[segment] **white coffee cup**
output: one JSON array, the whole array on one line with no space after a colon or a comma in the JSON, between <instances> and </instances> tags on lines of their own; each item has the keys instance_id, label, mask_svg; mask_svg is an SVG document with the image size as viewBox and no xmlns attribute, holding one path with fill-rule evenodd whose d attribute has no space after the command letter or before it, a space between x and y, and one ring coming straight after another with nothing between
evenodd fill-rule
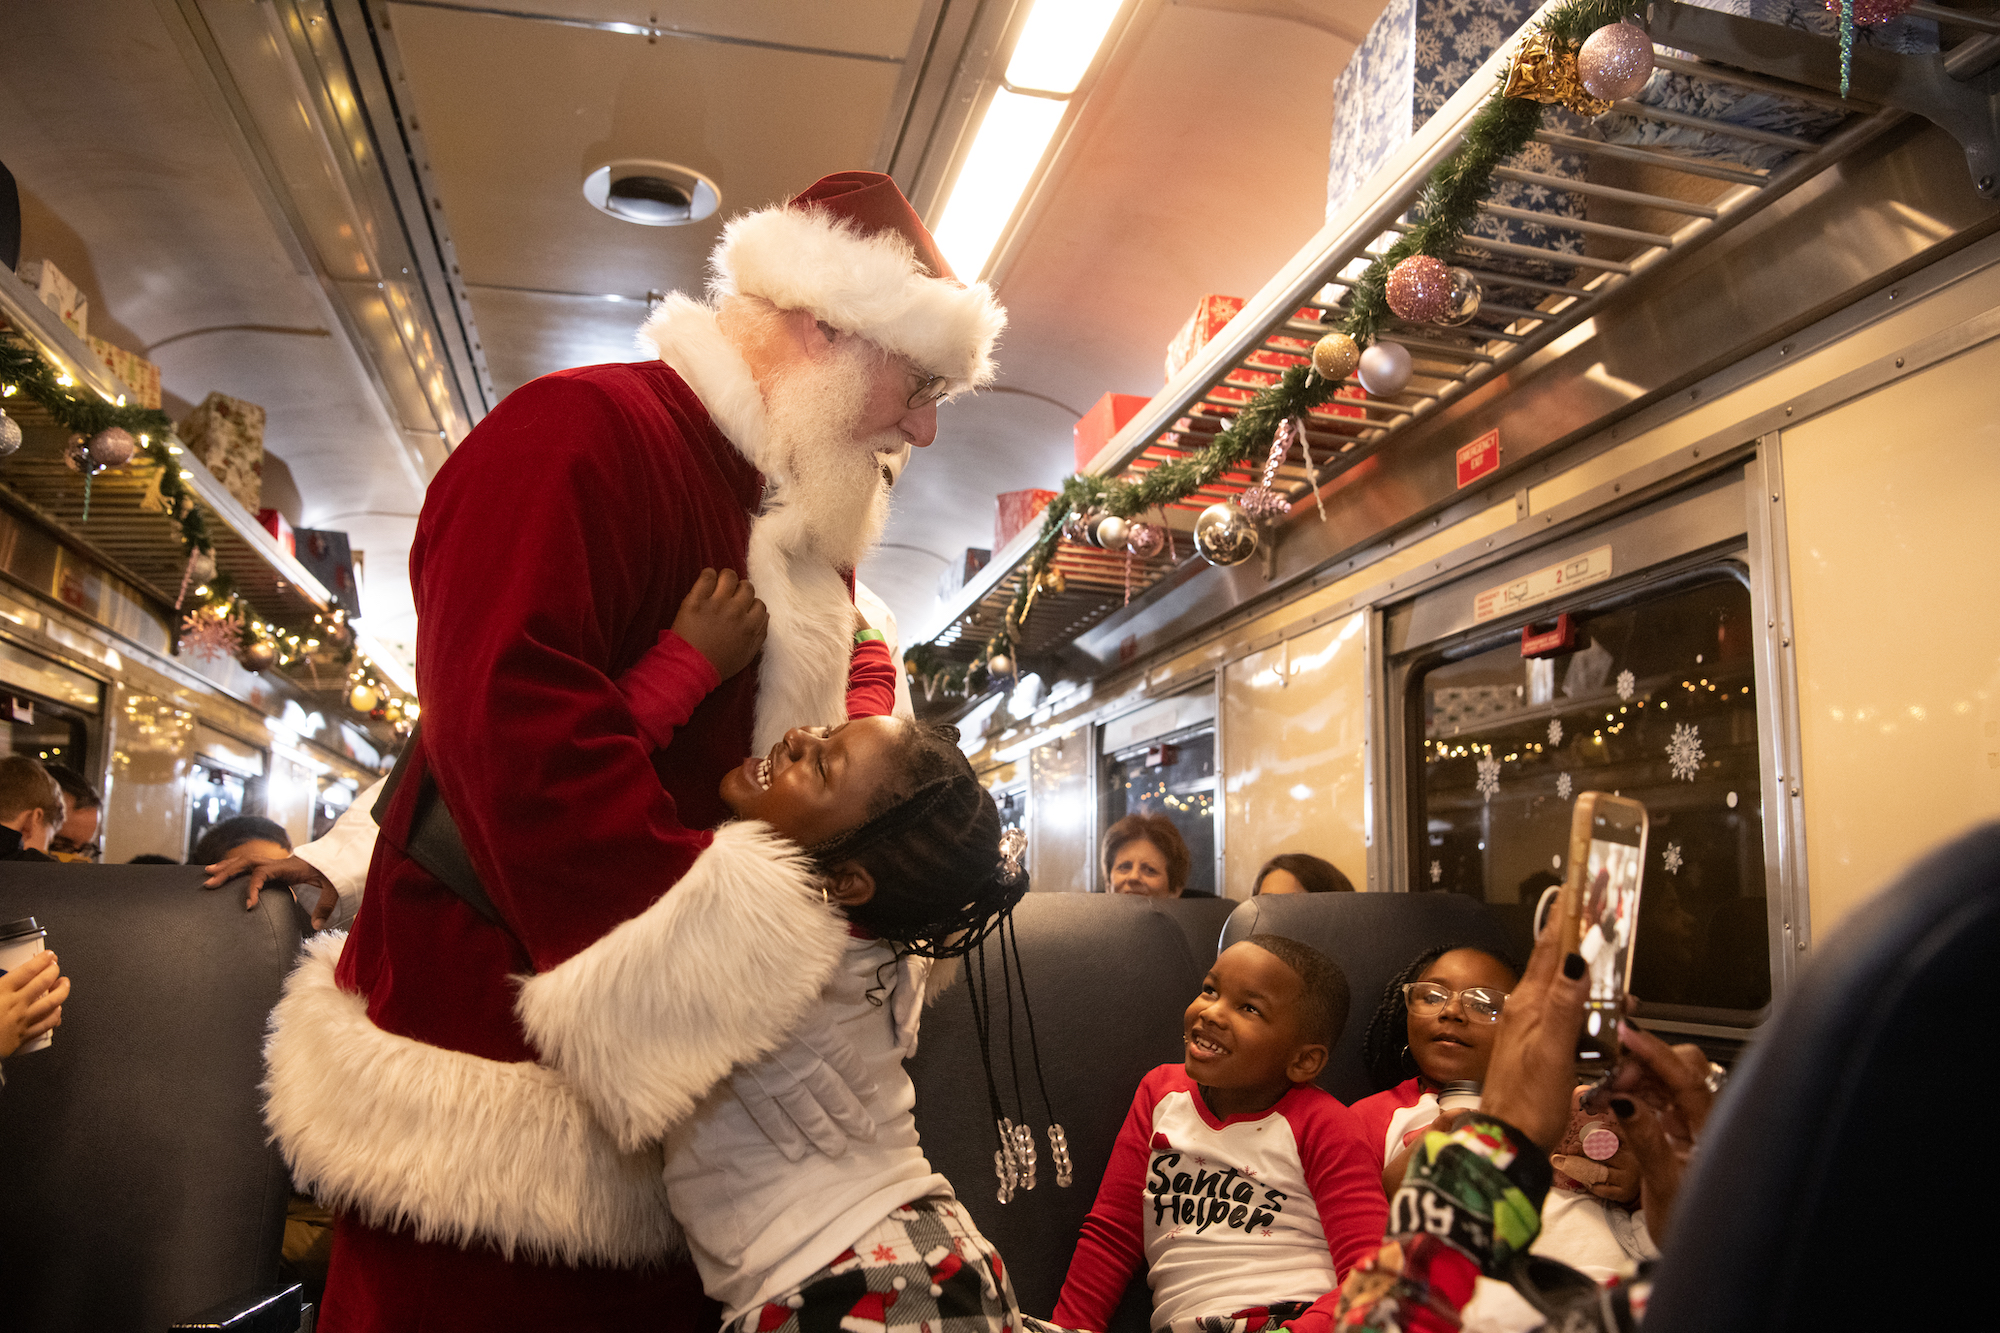
<instances>
[{"instance_id":1,"label":"white coffee cup","mask_svg":"<svg viewBox=\"0 0 2000 1333\"><path fill-rule=\"evenodd\" d=\"M0 924L0 974L25 965L46 948L46 932L32 916ZM14 1054L19 1055L46 1048L52 1043L53 1029L22 1044Z\"/></svg>"}]
</instances>

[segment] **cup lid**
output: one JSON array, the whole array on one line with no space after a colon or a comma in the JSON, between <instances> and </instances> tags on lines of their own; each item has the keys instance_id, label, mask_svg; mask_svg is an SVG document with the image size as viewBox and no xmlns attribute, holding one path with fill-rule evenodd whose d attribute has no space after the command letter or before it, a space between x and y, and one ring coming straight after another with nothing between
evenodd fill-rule
<instances>
[{"instance_id":1,"label":"cup lid","mask_svg":"<svg viewBox=\"0 0 2000 1333\"><path fill-rule=\"evenodd\" d=\"M0 923L0 940L28 934L40 933L42 929L38 924L36 918L29 916L9 922Z\"/></svg>"},{"instance_id":2,"label":"cup lid","mask_svg":"<svg viewBox=\"0 0 2000 1333\"><path fill-rule=\"evenodd\" d=\"M1455 1095L1464 1095L1479 1096L1481 1092L1481 1082L1472 1080L1461 1080L1443 1083L1439 1094L1440 1098Z\"/></svg>"}]
</instances>

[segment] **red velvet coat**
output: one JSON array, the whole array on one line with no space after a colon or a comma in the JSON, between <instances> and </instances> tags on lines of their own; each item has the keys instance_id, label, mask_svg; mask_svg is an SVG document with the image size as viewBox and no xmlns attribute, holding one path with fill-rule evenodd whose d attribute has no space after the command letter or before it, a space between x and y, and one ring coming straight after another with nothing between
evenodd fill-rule
<instances>
[{"instance_id":1,"label":"red velvet coat","mask_svg":"<svg viewBox=\"0 0 2000 1333\"><path fill-rule=\"evenodd\" d=\"M703 831L727 818L716 785L749 752L758 678L753 668L719 684L655 755L613 680L655 645L704 566L746 571L746 546L761 481L678 374L660 362L590 367L549 375L514 392L475 429L432 481L412 553L426 762L506 927L490 924L400 852L420 774L411 772L388 811L352 937L315 944L274 1016L266 1115L298 1181L341 1212L324 1328L714 1327L678 1251L652 1147L731 1067L772 1049L810 1005L843 945L845 925L823 905L796 850L756 823Z\"/></svg>"}]
</instances>

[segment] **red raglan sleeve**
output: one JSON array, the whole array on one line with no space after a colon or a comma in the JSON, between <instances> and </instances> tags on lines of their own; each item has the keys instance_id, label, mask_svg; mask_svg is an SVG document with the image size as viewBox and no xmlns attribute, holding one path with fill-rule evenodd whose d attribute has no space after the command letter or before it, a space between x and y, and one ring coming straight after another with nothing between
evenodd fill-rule
<instances>
[{"instance_id":1,"label":"red raglan sleeve","mask_svg":"<svg viewBox=\"0 0 2000 1333\"><path fill-rule=\"evenodd\" d=\"M1160 1070L1155 1070L1143 1079L1117 1139L1092 1208L1085 1221L1052 1318L1055 1323L1070 1329L1103 1330L1108 1326L1134 1274L1144 1267L1142 1201L1156 1106L1160 1096Z\"/></svg>"},{"instance_id":2,"label":"red raglan sleeve","mask_svg":"<svg viewBox=\"0 0 2000 1333\"><path fill-rule=\"evenodd\" d=\"M617 688L626 701L642 735L654 750L668 748L675 730L686 723L704 697L720 683L720 677L706 656L671 629L664 631L653 648L617 680Z\"/></svg>"},{"instance_id":3,"label":"red raglan sleeve","mask_svg":"<svg viewBox=\"0 0 2000 1333\"><path fill-rule=\"evenodd\" d=\"M897 670L885 642L878 638L856 644L850 660L846 711L849 718L890 715L895 709Z\"/></svg>"},{"instance_id":4,"label":"red raglan sleeve","mask_svg":"<svg viewBox=\"0 0 2000 1333\"><path fill-rule=\"evenodd\" d=\"M1329 1097L1314 1100L1307 1114L1293 1122L1304 1168L1338 1279L1344 1282L1353 1267L1377 1254L1388 1217L1387 1202L1380 1185L1380 1162L1369 1146L1369 1131L1354 1111ZM1338 1288L1321 1296L1308 1310L1283 1325L1296 1333L1331 1333L1340 1295Z\"/></svg>"}]
</instances>

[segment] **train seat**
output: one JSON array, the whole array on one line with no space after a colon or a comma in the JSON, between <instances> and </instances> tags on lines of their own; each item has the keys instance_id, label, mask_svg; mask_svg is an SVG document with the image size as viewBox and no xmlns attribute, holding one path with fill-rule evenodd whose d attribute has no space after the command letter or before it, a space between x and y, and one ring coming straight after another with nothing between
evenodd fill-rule
<instances>
[{"instance_id":1,"label":"train seat","mask_svg":"<svg viewBox=\"0 0 2000 1333\"><path fill-rule=\"evenodd\" d=\"M1977 1273L1990 1245L1978 1192L1991 1170L1991 1150L1978 1127L1995 1103L1996 1067L1988 1041L1994 1017L1994 960L2000 957L2000 823L1986 825L1926 857L1832 931L1736 1070L1712 1118L1681 1199L1646 1318L1646 1333L1769 1331L1848 1327L1868 1315L1906 1327L1946 1327L1979 1308Z\"/></svg>"},{"instance_id":2,"label":"train seat","mask_svg":"<svg viewBox=\"0 0 2000 1333\"><path fill-rule=\"evenodd\" d=\"M1084 1219L1140 1080L1153 1067L1181 1059L1181 1018L1223 941L1231 942L1258 931L1289 934L1323 949L1348 972L1355 1001L1324 1085L1350 1103L1373 1090L1360 1072L1360 1037L1384 983L1412 956L1430 945L1462 941L1490 948L1504 943L1504 932L1479 903L1452 895L1319 894L1233 900L1165 900L1097 894L1032 893L1015 911L1041 1066L1055 1117L1066 1129L1076 1175L1069 1189L1056 1188L1047 1148L1045 1111L1031 1066L1027 1031L1016 1016L1021 1091L1040 1154L1037 1189L998 1204L993 1159L996 1140L966 987L955 985L926 1016L919 1048L909 1067L917 1089L916 1118L928 1158L948 1179L1007 1263L1025 1312L1046 1317L1052 1310ZM1108 1333L1149 1328L1150 1296L1142 1274L1135 1278ZM993 1030L994 1070L1007 1115L1015 1115L1017 1102L1003 1019ZM986 967L996 996L1000 994L998 959L989 948Z\"/></svg>"},{"instance_id":3,"label":"train seat","mask_svg":"<svg viewBox=\"0 0 2000 1333\"><path fill-rule=\"evenodd\" d=\"M51 1048L9 1058L0 1099L0 1172L8 1205L0 1211L0 1253L7 1255L6 1325L24 1329L162 1329L202 1313L215 1327L219 1303L266 1304L258 1328L299 1325L297 1286L286 1300L277 1265L289 1183L281 1157L266 1141L260 1112L261 1052L265 1021L300 945L301 914L287 893L268 894L248 913L239 887L202 892L198 867L10 863L0 875L0 921L32 916L45 928L75 991Z\"/></svg>"}]
</instances>

